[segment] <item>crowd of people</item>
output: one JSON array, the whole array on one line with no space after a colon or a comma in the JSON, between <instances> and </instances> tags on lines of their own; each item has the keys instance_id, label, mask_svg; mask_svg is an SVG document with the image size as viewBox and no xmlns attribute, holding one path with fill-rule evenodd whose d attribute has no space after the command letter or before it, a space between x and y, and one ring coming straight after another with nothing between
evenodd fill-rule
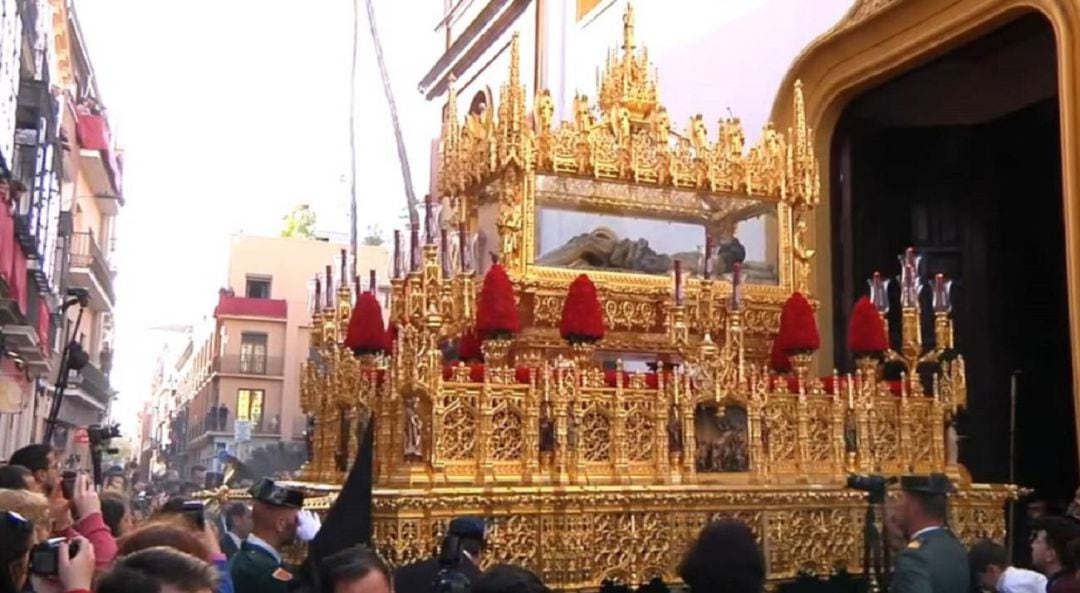
<instances>
[{"instance_id":1,"label":"crowd of people","mask_svg":"<svg viewBox=\"0 0 1080 593\"><path fill-rule=\"evenodd\" d=\"M138 483L124 467L109 468L99 488L87 473L61 474L56 453L44 445L30 445L16 452L0 472L0 593L361 593L542 593L550 590L536 574L520 566L485 563L487 529L483 519L461 516L450 521L440 553L394 570L362 542L319 546L317 538L322 526L317 516L304 509L303 493L265 478L252 485L250 501L229 503L209 514L201 502L191 500L206 469L195 467L186 481L169 474L157 485ZM900 492L889 505L893 523L907 538L895 562L888 589L895 593L1080 593L1080 522L1067 514L1059 517L1033 506L1024 566L1014 566L1005 547L986 539L966 550L946 527L947 501L953 486L944 475L901 477ZM723 519L707 524L689 547L677 572L689 592L761 593L766 586L766 560L750 527L735 519ZM820 581L789 584L787 590L855 591L854 580L849 578L829 588ZM289 566L282 553L297 540L310 542L308 560L300 566ZM635 590L645 593L661 593L674 590L657 578ZM601 591L632 591L628 586L605 581ZM351 505L343 490L337 505Z\"/></svg>"}]
</instances>

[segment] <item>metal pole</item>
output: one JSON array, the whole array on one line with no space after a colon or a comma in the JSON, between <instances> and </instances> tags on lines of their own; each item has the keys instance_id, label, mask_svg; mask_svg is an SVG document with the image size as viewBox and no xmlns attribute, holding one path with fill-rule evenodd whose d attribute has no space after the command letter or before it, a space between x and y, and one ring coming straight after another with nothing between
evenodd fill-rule
<instances>
[{"instance_id":1,"label":"metal pole","mask_svg":"<svg viewBox=\"0 0 1080 593\"><path fill-rule=\"evenodd\" d=\"M350 241L353 275L357 275L358 263L358 236L357 189L356 162L357 157L355 132L356 90L356 76L359 30L359 13L358 0L353 0L353 28L350 79L349 123L350 163Z\"/></svg>"},{"instance_id":2,"label":"metal pole","mask_svg":"<svg viewBox=\"0 0 1080 593\"><path fill-rule=\"evenodd\" d=\"M1015 452L1016 446L1015 434L1016 430L1016 416L1018 385L1018 381L1021 371L1017 369L1012 372L1010 380L1010 417L1009 440L1009 484L1016 484L1015 464L1016 456ZM1008 502L1007 520L1008 524L1007 551L1008 558L1012 561L1014 552L1015 512L1016 502Z\"/></svg>"}]
</instances>

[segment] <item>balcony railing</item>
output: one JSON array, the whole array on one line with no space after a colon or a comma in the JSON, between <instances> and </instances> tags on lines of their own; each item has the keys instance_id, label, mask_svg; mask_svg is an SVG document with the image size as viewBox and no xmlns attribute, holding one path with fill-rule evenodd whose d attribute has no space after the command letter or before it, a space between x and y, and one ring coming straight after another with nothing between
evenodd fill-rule
<instances>
[{"instance_id":1,"label":"balcony railing","mask_svg":"<svg viewBox=\"0 0 1080 593\"><path fill-rule=\"evenodd\" d=\"M106 258L92 232L74 232L71 237L71 268L85 268L90 270L98 280L110 301L115 303L115 296L113 288L112 275Z\"/></svg>"},{"instance_id":2,"label":"balcony railing","mask_svg":"<svg viewBox=\"0 0 1080 593\"><path fill-rule=\"evenodd\" d=\"M214 362L214 370L219 373L266 376L283 376L284 362L282 357L276 357L233 355L224 355L216 358Z\"/></svg>"},{"instance_id":3,"label":"balcony railing","mask_svg":"<svg viewBox=\"0 0 1080 593\"><path fill-rule=\"evenodd\" d=\"M102 371L92 364L87 364L80 371L71 373L70 383L77 385L90 396L96 399L103 404L107 404L112 395L112 391L109 379Z\"/></svg>"}]
</instances>

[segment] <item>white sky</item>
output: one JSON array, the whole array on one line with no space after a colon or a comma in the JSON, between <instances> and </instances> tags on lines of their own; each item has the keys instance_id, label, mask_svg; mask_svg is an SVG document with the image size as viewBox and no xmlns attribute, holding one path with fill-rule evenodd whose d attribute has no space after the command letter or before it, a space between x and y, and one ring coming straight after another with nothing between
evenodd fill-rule
<instances>
[{"instance_id":1,"label":"white sky","mask_svg":"<svg viewBox=\"0 0 1080 593\"><path fill-rule=\"evenodd\" d=\"M130 429L147 393L163 335L149 328L169 324L191 324L211 313L217 291L226 281L228 239L231 233L278 234L283 216L299 203L309 203L319 213L319 228L347 233L349 68L352 42L352 2L345 0L77 0L76 7L111 123L124 151L124 192L127 203L118 220L116 339L117 359L112 381L120 393L113 415ZM416 191L422 197L428 185L430 139L439 133L438 110L424 101L415 86L442 49L440 36L433 32L441 2L375 0L376 16L406 138ZM357 73L358 192L361 234L372 223L390 232L405 201L387 106L383 95L362 0L358 0L361 21Z\"/></svg>"}]
</instances>

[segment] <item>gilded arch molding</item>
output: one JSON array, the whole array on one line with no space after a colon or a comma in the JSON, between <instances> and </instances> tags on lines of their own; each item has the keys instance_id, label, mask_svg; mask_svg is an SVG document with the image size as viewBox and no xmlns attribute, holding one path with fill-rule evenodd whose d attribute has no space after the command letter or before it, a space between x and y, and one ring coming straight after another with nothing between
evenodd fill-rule
<instances>
[{"instance_id":1,"label":"gilded arch molding","mask_svg":"<svg viewBox=\"0 0 1080 593\"><path fill-rule=\"evenodd\" d=\"M796 80L803 82L807 123L815 129L815 148L825 171L831 171L830 152L834 127L847 104L862 92L941 55L1025 13L1038 12L1050 22L1056 37L1061 133L1063 208L1065 227L1066 267L1070 306L1069 316L1075 409L1080 412L1080 40L1080 4L1072 0L858 0L840 22L809 45L796 59L783 80L773 106L771 118L783 127L791 122L792 89ZM826 205L815 210L812 232L819 259L811 282L815 292L822 300L819 322L825 327L832 327L831 271L830 210ZM822 202L831 200L830 175L822 175ZM832 351L831 332L823 333L823 350ZM1080 450L1080 413L1077 417L1078 446Z\"/></svg>"}]
</instances>

